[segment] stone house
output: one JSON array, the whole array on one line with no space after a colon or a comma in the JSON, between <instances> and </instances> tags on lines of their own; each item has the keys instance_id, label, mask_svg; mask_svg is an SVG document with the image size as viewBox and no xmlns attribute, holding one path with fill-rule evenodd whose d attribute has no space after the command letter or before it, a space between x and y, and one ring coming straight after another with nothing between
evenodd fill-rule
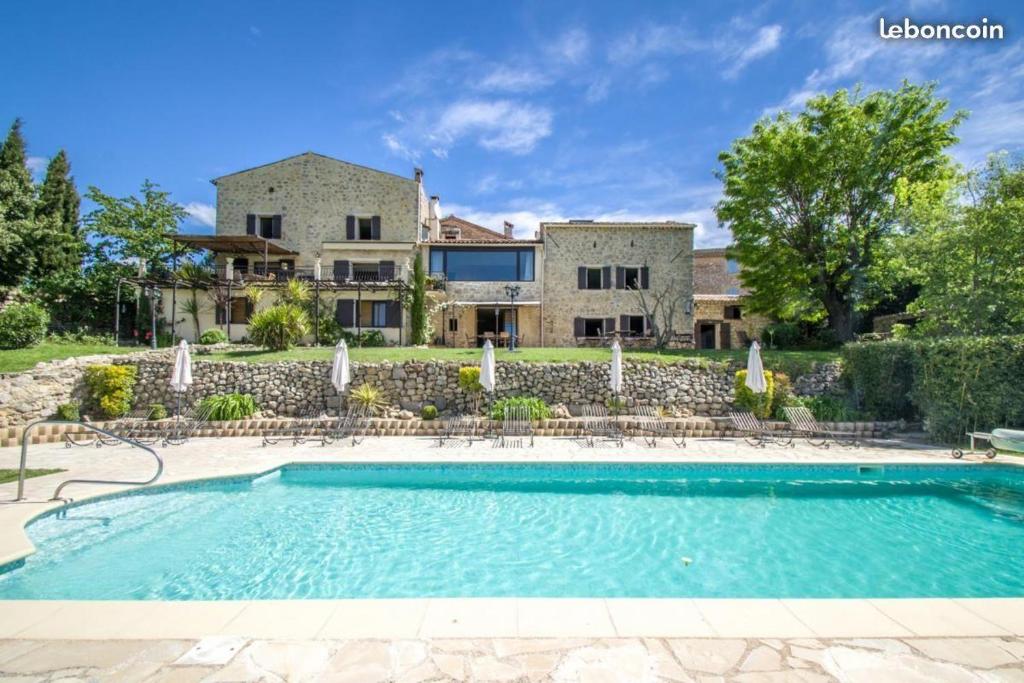
<instances>
[{"instance_id":1,"label":"stone house","mask_svg":"<svg viewBox=\"0 0 1024 683\"><path fill-rule=\"evenodd\" d=\"M746 292L739 279L740 268L736 260L729 259L724 248L694 250L694 343L696 348L711 349L723 349L744 348L752 341L759 338L763 329L770 321L767 317L747 312L743 298Z\"/></svg>"},{"instance_id":2,"label":"stone house","mask_svg":"<svg viewBox=\"0 0 1024 683\"><path fill-rule=\"evenodd\" d=\"M293 278L308 281L322 310L327 310L348 331L379 330L390 344L409 344L409 314L400 301L410 286L413 260L419 253L433 283L429 299L432 344L463 347L480 346L489 338L501 347L512 339L524 346L568 346L606 343L611 335L621 336L628 346L653 345L653 327L672 328L671 343L676 346L692 345L694 260L692 224L672 222L594 222L543 223L532 238L516 238L509 222L501 233L452 215L442 218L439 197L427 195L419 168L408 178L309 152L217 178L217 214L215 235L176 235L180 245L212 251L217 270L216 286L194 292L186 282L161 289L164 318L174 317L177 334L192 340L201 332L217 326L236 341L248 336L247 319L257 310L274 305L281 287ZM184 305L194 294L200 305L198 330ZM245 293L253 288L266 292L255 305Z\"/></svg>"}]
</instances>

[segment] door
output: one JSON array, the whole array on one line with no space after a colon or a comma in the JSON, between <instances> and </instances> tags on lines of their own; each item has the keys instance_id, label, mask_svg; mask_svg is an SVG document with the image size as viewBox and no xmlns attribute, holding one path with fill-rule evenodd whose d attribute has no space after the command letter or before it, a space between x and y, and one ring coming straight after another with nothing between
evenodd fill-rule
<instances>
[{"instance_id":1,"label":"door","mask_svg":"<svg viewBox=\"0 0 1024 683\"><path fill-rule=\"evenodd\" d=\"M698 348L703 349L716 349L716 328L715 324L704 323L699 325L698 332Z\"/></svg>"}]
</instances>

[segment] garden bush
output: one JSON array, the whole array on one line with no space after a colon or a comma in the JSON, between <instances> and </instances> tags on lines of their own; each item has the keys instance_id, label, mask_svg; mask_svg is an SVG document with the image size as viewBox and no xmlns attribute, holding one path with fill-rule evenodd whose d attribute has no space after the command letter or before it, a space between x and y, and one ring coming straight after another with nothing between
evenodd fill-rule
<instances>
[{"instance_id":1,"label":"garden bush","mask_svg":"<svg viewBox=\"0 0 1024 683\"><path fill-rule=\"evenodd\" d=\"M256 412L257 406L252 396L248 394L229 393L210 396L200 401L200 411L204 412L209 420L215 421L236 420L243 419L250 416Z\"/></svg>"},{"instance_id":2,"label":"garden bush","mask_svg":"<svg viewBox=\"0 0 1024 683\"><path fill-rule=\"evenodd\" d=\"M374 413L385 405L383 394L379 388L369 383L364 383L351 391L348 398L349 401L363 407L370 413Z\"/></svg>"},{"instance_id":3,"label":"garden bush","mask_svg":"<svg viewBox=\"0 0 1024 683\"><path fill-rule=\"evenodd\" d=\"M166 407L162 404L149 404L149 411L148 420L161 420L168 417L168 413Z\"/></svg>"},{"instance_id":4,"label":"garden bush","mask_svg":"<svg viewBox=\"0 0 1024 683\"><path fill-rule=\"evenodd\" d=\"M850 393L852 403L870 419L888 420L913 418L916 410L911 400L916 353L914 343L905 341L883 341L846 344L842 350L843 383Z\"/></svg>"},{"instance_id":5,"label":"garden bush","mask_svg":"<svg viewBox=\"0 0 1024 683\"><path fill-rule=\"evenodd\" d=\"M504 412L506 407L524 406L528 408L531 420L549 419L551 415L551 411L549 407L541 398L520 396L521 397L512 397L498 400L491 407L491 419L500 420L504 419Z\"/></svg>"},{"instance_id":6,"label":"garden bush","mask_svg":"<svg viewBox=\"0 0 1024 683\"><path fill-rule=\"evenodd\" d=\"M69 331L65 330L60 332L54 333L48 337L48 341L57 344L110 345L114 345L115 341L112 334L106 333L94 334L85 330Z\"/></svg>"},{"instance_id":7,"label":"garden bush","mask_svg":"<svg viewBox=\"0 0 1024 683\"><path fill-rule=\"evenodd\" d=\"M480 368L476 366L464 366L459 369L458 383L461 390L471 394L482 392L483 388L480 382Z\"/></svg>"},{"instance_id":8,"label":"garden bush","mask_svg":"<svg viewBox=\"0 0 1024 683\"><path fill-rule=\"evenodd\" d=\"M129 365L94 365L86 368L85 373L85 381L91 396L101 411L108 417L114 418L123 416L130 411L134 395L133 391L136 381L137 370L135 366Z\"/></svg>"},{"instance_id":9,"label":"garden bush","mask_svg":"<svg viewBox=\"0 0 1024 683\"><path fill-rule=\"evenodd\" d=\"M54 417L59 420L66 421L80 421L80 416L79 405L75 402L70 402L59 405L56 410Z\"/></svg>"},{"instance_id":10,"label":"garden bush","mask_svg":"<svg viewBox=\"0 0 1024 683\"><path fill-rule=\"evenodd\" d=\"M200 337L199 342L202 344L214 344L225 343L229 341L227 334L223 331L217 328L211 328L204 331Z\"/></svg>"},{"instance_id":11,"label":"garden bush","mask_svg":"<svg viewBox=\"0 0 1024 683\"><path fill-rule=\"evenodd\" d=\"M283 351L292 347L312 330L308 314L301 307L291 304L279 304L272 307L256 313L251 316L248 325L249 336L255 344L274 351Z\"/></svg>"},{"instance_id":12,"label":"garden bush","mask_svg":"<svg viewBox=\"0 0 1024 683\"><path fill-rule=\"evenodd\" d=\"M438 411L436 406L427 404L423 406L421 410L421 418L427 421L431 421L436 419L438 415Z\"/></svg>"},{"instance_id":13,"label":"garden bush","mask_svg":"<svg viewBox=\"0 0 1024 683\"><path fill-rule=\"evenodd\" d=\"M762 332L761 338L768 343L765 345L774 349L791 349L797 347L803 339L802 333L798 324L791 322L778 322L767 325Z\"/></svg>"},{"instance_id":14,"label":"garden bush","mask_svg":"<svg viewBox=\"0 0 1024 683\"><path fill-rule=\"evenodd\" d=\"M10 303L0 311L0 349L19 349L33 347L42 342L45 337L50 320L49 314L40 306L34 303Z\"/></svg>"},{"instance_id":15,"label":"garden bush","mask_svg":"<svg viewBox=\"0 0 1024 683\"><path fill-rule=\"evenodd\" d=\"M765 419L771 416L774 396L774 375L772 371L764 371L766 390L762 393L755 393L745 385L747 372L744 368L735 374L734 389L735 396L734 405L739 409L749 411L759 418Z\"/></svg>"}]
</instances>

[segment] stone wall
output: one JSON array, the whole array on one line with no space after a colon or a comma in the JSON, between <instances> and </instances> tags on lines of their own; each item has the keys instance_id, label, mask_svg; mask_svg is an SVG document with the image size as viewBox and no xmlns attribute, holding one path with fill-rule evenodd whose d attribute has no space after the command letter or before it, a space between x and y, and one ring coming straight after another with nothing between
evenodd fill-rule
<instances>
[{"instance_id":1,"label":"stone wall","mask_svg":"<svg viewBox=\"0 0 1024 683\"><path fill-rule=\"evenodd\" d=\"M819 363L809 372L796 378L793 383L793 391L800 396L815 396L836 393L841 390L842 365L838 362Z\"/></svg>"},{"instance_id":2,"label":"stone wall","mask_svg":"<svg viewBox=\"0 0 1024 683\"><path fill-rule=\"evenodd\" d=\"M694 251L694 293L711 295L732 294L741 294L745 292L739 280L739 272L730 273L725 249L699 249Z\"/></svg>"}]
</instances>

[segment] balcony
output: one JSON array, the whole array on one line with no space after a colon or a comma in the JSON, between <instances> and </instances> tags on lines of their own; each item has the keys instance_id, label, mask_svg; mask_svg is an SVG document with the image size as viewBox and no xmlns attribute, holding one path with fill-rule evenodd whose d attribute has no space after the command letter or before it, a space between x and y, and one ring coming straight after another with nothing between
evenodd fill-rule
<instances>
[{"instance_id":1,"label":"balcony","mask_svg":"<svg viewBox=\"0 0 1024 683\"><path fill-rule=\"evenodd\" d=\"M260 263L254 263L246 267L233 266L231 280L240 284L251 282L284 282L294 279L311 282L319 280L323 283L348 284L386 285L406 282L406 271L404 267L392 264L351 264L350 268L343 272L335 272L331 266L321 266L318 278L315 267L300 267L290 268L273 265L265 267ZM225 280L228 276L227 268L219 265L216 269L217 280Z\"/></svg>"}]
</instances>

